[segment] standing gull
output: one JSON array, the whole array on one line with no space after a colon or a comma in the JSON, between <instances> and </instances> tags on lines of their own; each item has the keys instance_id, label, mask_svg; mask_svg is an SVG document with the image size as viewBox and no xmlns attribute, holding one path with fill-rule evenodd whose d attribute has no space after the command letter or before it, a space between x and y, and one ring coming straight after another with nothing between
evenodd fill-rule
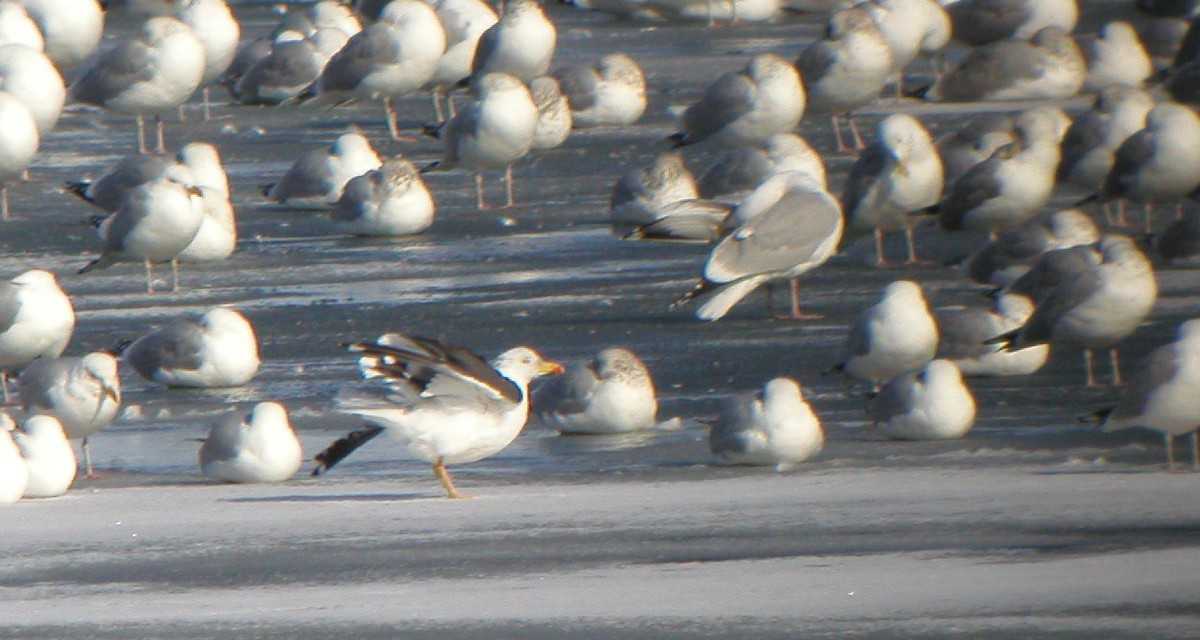
<instances>
[{"instance_id":1,"label":"standing gull","mask_svg":"<svg viewBox=\"0 0 1200 640\"><path fill-rule=\"evenodd\" d=\"M856 378L867 381L877 386L901 373L918 369L934 358L938 341L937 326L919 284L904 279L888 284L877 303L866 310L852 326L846 343L850 356L836 368Z\"/></svg>"},{"instance_id":2,"label":"standing gull","mask_svg":"<svg viewBox=\"0 0 1200 640\"><path fill-rule=\"evenodd\" d=\"M642 68L633 58L623 53L613 53L603 56L595 66L574 66L557 70L552 74L558 79L569 102L574 126L578 128L601 126L624 126L633 124L642 116L647 106L646 81Z\"/></svg>"},{"instance_id":3,"label":"standing gull","mask_svg":"<svg viewBox=\"0 0 1200 640\"><path fill-rule=\"evenodd\" d=\"M178 318L159 330L147 334L129 344L122 353L123 359L143 378L172 387L207 388L235 387L245 384L257 373L260 363L258 341L253 327L243 315L232 309L217 306L198 317L188 316Z\"/></svg>"},{"instance_id":4,"label":"standing gull","mask_svg":"<svg viewBox=\"0 0 1200 640\"><path fill-rule=\"evenodd\" d=\"M0 282L0 385L5 403L9 401L8 380L22 367L39 358L57 358L66 348L72 336L76 320L75 312L71 301L52 273L42 270L29 270L6 282Z\"/></svg>"},{"instance_id":5,"label":"standing gull","mask_svg":"<svg viewBox=\"0 0 1200 640\"><path fill-rule=\"evenodd\" d=\"M668 138L678 147L709 140L716 144L736 146L761 144L775 134L791 132L797 127L804 113L806 103L805 92L795 68L784 59L774 54L763 54L752 59L745 69L722 75L708 87L700 98L683 112L679 122L679 131Z\"/></svg>"},{"instance_id":6,"label":"standing gull","mask_svg":"<svg viewBox=\"0 0 1200 640\"><path fill-rule=\"evenodd\" d=\"M1053 26L1070 33L1078 22L1079 10L1076 0L958 0L947 7L952 20L954 38L967 45L977 47L1005 39L1027 40L1043 28Z\"/></svg>"},{"instance_id":7,"label":"standing gull","mask_svg":"<svg viewBox=\"0 0 1200 640\"><path fill-rule=\"evenodd\" d=\"M1062 141L1062 159L1057 171L1058 184L1066 183L1090 193L1095 193L1101 189L1115 162L1115 153L1124 141L1145 127L1147 115L1154 106L1154 100L1147 92L1122 85L1115 85L1102 88L1094 103L1092 109L1076 117Z\"/></svg>"},{"instance_id":8,"label":"standing gull","mask_svg":"<svg viewBox=\"0 0 1200 640\"><path fill-rule=\"evenodd\" d=\"M826 170L823 158L804 138L792 133L781 133L770 137L761 147L739 147L728 150L716 159L713 164L697 181L700 197L708 199L720 198L736 201L774 175L789 171L795 171L810 174L820 185L827 182Z\"/></svg>"},{"instance_id":9,"label":"standing gull","mask_svg":"<svg viewBox=\"0 0 1200 640\"><path fill-rule=\"evenodd\" d=\"M1109 86L1120 85L1131 87L1140 87L1154 72L1153 65L1133 26L1124 21L1113 21L1102 26L1098 35L1083 51L1088 64L1088 70L1085 82L1085 91L1099 91Z\"/></svg>"},{"instance_id":10,"label":"standing gull","mask_svg":"<svg viewBox=\"0 0 1200 640\"><path fill-rule=\"evenodd\" d=\"M66 97L66 88L61 76L50 59L41 52L26 46L9 44L0 47L0 88L18 98L26 107L37 125L39 139L44 138L54 129L62 113Z\"/></svg>"},{"instance_id":11,"label":"standing gull","mask_svg":"<svg viewBox=\"0 0 1200 640\"><path fill-rule=\"evenodd\" d=\"M934 310L939 336L936 358L952 361L957 365L964 376L1016 376L1033 374L1044 365L1049 355L1049 345L1037 345L1011 352L996 345L984 344L990 338L1023 325L1034 310L1034 303L1024 296L1001 294L997 299L995 309L976 307L942 307Z\"/></svg>"},{"instance_id":12,"label":"standing gull","mask_svg":"<svg viewBox=\"0 0 1200 640\"><path fill-rule=\"evenodd\" d=\"M738 394L725 400L719 420L711 429L709 435L710 450L718 464L733 465L774 465L777 470L783 470L813 457L823 449L824 435L818 418L803 398L800 385L791 379L781 377L769 381L761 391Z\"/></svg>"},{"instance_id":13,"label":"standing gull","mask_svg":"<svg viewBox=\"0 0 1200 640\"><path fill-rule=\"evenodd\" d=\"M121 207L130 192L142 185L164 177L183 184L209 187L227 196L229 192L228 180L217 149L211 144L200 142L191 142L173 156L150 154L134 154L126 156L95 179L67 183L67 189L85 201L108 212L114 212Z\"/></svg>"},{"instance_id":14,"label":"standing gull","mask_svg":"<svg viewBox=\"0 0 1200 640\"><path fill-rule=\"evenodd\" d=\"M372 395L366 391L338 398L344 410L366 419L368 426L339 439L313 458L319 463L313 475L321 473L385 430L398 439L412 456L432 463L434 473L450 498L468 497L458 493L445 465L471 462L493 455L508 446L523 430L529 415L529 384L534 378L563 371L559 364L545 360L530 347L516 347L501 354L490 365L477 355L464 348L423 338L394 333L381 336L377 341L349 344L350 350L362 354L358 365L365 379L380 378L385 384Z\"/></svg>"},{"instance_id":15,"label":"standing gull","mask_svg":"<svg viewBox=\"0 0 1200 640\"><path fill-rule=\"evenodd\" d=\"M941 52L949 43L951 36L951 22L948 14L935 0L870 0L861 4L872 16L892 53L892 72L895 77L896 95L903 95L903 76L905 68L919 55L939 56L933 63L937 72Z\"/></svg>"},{"instance_id":16,"label":"standing gull","mask_svg":"<svg viewBox=\"0 0 1200 640\"><path fill-rule=\"evenodd\" d=\"M713 322L725 316L732 307L760 286L776 280L789 280L791 289L791 305L789 317L797 319L807 317L801 310L799 300L799 276L825 263L835 252L842 235L843 223L841 209L836 200L808 174L789 172L772 177L745 199L733 216L736 227L714 247L703 269L703 277L694 288L676 301L673 307L706 295L708 299L696 310L696 318Z\"/></svg>"},{"instance_id":17,"label":"standing gull","mask_svg":"<svg viewBox=\"0 0 1200 640\"><path fill-rule=\"evenodd\" d=\"M301 467L303 460L302 447L289 421L285 406L275 402L259 402L246 416L235 410L211 428L198 454L201 473L217 481L235 483L271 483L282 482L292 477Z\"/></svg>"},{"instance_id":18,"label":"standing gull","mask_svg":"<svg viewBox=\"0 0 1200 640\"><path fill-rule=\"evenodd\" d=\"M1070 34L1056 27L1048 27L1038 32L1031 40L1004 40L974 49L953 69L945 74L924 93L925 99L950 102L1062 99L1074 96L1083 86L1088 70L1081 51Z\"/></svg>"},{"instance_id":19,"label":"standing gull","mask_svg":"<svg viewBox=\"0 0 1200 640\"><path fill-rule=\"evenodd\" d=\"M439 122L454 114L451 104L449 113L443 110L441 102L446 90L471 74L471 67L481 35L498 22L498 16L489 4L481 0L437 0L432 5L444 29L446 42L445 51L439 59L435 73L427 84L431 91L434 106Z\"/></svg>"},{"instance_id":20,"label":"standing gull","mask_svg":"<svg viewBox=\"0 0 1200 640\"><path fill-rule=\"evenodd\" d=\"M14 440L13 435L14 424L10 416L6 413L0 413L0 505L7 505L15 503L23 496L28 483L28 469L23 460L21 453Z\"/></svg>"},{"instance_id":21,"label":"standing gull","mask_svg":"<svg viewBox=\"0 0 1200 640\"><path fill-rule=\"evenodd\" d=\"M186 0L175 16L181 21L188 25L204 48L204 68L199 85L202 90L205 121L210 119L210 85L225 72L232 62L236 53L241 31L240 25L224 0Z\"/></svg>"},{"instance_id":22,"label":"standing gull","mask_svg":"<svg viewBox=\"0 0 1200 640\"><path fill-rule=\"evenodd\" d=\"M658 406L653 380L644 363L631 350L620 348L603 349L592 361L578 363L567 368L564 374L550 379L536 389L532 396L532 410L544 424L565 434L616 434L654 428Z\"/></svg>"},{"instance_id":23,"label":"standing gull","mask_svg":"<svg viewBox=\"0 0 1200 640\"><path fill-rule=\"evenodd\" d=\"M380 158L367 138L359 133L352 132L340 135L330 147L308 151L300 155L279 181L264 187L263 192L271 200L294 208L325 208L335 203L349 180L381 166Z\"/></svg>"},{"instance_id":24,"label":"standing gull","mask_svg":"<svg viewBox=\"0 0 1200 640\"><path fill-rule=\"evenodd\" d=\"M505 73L527 83L549 72L557 42L557 30L553 22L547 17L538 0L511 0L504 4L503 11L498 21L484 32L479 39L471 65L471 84L490 73Z\"/></svg>"},{"instance_id":25,"label":"standing gull","mask_svg":"<svg viewBox=\"0 0 1200 640\"><path fill-rule=\"evenodd\" d=\"M386 160L380 168L369 171L350 180L330 214L336 230L357 235L390 237L411 235L423 232L432 224L435 208L435 203L416 166L409 160L397 157Z\"/></svg>"},{"instance_id":26,"label":"standing gull","mask_svg":"<svg viewBox=\"0 0 1200 640\"><path fill-rule=\"evenodd\" d=\"M19 429L13 432L13 437L21 452L28 474L28 482L23 496L34 498L55 497L64 494L76 477L77 465L74 453L59 421L48 415L34 415L25 420Z\"/></svg>"},{"instance_id":27,"label":"standing gull","mask_svg":"<svg viewBox=\"0 0 1200 640\"><path fill-rule=\"evenodd\" d=\"M22 0L22 5L39 27L45 44L44 52L64 75L70 74L91 58L102 39L105 15L100 3L95 0Z\"/></svg>"},{"instance_id":28,"label":"standing gull","mask_svg":"<svg viewBox=\"0 0 1200 640\"><path fill-rule=\"evenodd\" d=\"M37 122L32 113L21 98L5 90L0 90L0 220L10 220L8 189L8 184L20 179L34 159L40 143Z\"/></svg>"},{"instance_id":29,"label":"standing gull","mask_svg":"<svg viewBox=\"0 0 1200 640\"><path fill-rule=\"evenodd\" d=\"M121 390L117 360L111 353L99 351L80 357L47 358L35 361L25 368L19 379L21 405L27 413L35 415L42 414L54 416L69 439L81 439L85 472L89 478L94 475L88 439L93 434L112 423L121 406Z\"/></svg>"},{"instance_id":30,"label":"standing gull","mask_svg":"<svg viewBox=\"0 0 1200 640\"><path fill-rule=\"evenodd\" d=\"M974 424L976 408L974 399L957 366L951 360L932 360L920 370L903 373L890 380L871 401L869 411L871 419L880 430L891 438L907 440L936 440L962 438Z\"/></svg>"}]
</instances>

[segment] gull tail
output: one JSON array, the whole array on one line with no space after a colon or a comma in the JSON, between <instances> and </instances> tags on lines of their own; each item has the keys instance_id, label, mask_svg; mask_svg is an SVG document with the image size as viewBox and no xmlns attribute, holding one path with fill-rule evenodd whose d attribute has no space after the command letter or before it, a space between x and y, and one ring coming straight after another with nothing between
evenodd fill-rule
<instances>
[{"instance_id":1,"label":"gull tail","mask_svg":"<svg viewBox=\"0 0 1200 640\"><path fill-rule=\"evenodd\" d=\"M719 287L716 293L711 297L697 310L695 315L699 319L707 321L715 321L724 317L730 309L766 281L768 276L756 276L742 279Z\"/></svg>"},{"instance_id":2,"label":"gull tail","mask_svg":"<svg viewBox=\"0 0 1200 640\"><path fill-rule=\"evenodd\" d=\"M687 139L685 132L677 132L666 137L666 141L670 142L672 148L678 148L692 144L694 142Z\"/></svg>"},{"instance_id":3,"label":"gull tail","mask_svg":"<svg viewBox=\"0 0 1200 640\"><path fill-rule=\"evenodd\" d=\"M115 260L106 255L101 255L100 257L90 262L79 270L78 273L81 274L89 272L98 269L103 269L115 264Z\"/></svg>"},{"instance_id":4,"label":"gull tail","mask_svg":"<svg viewBox=\"0 0 1200 640\"><path fill-rule=\"evenodd\" d=\"M1021 328L1010 331L984 341L983 345L1001 345L1004 350L1009 351L1016 351L1015 344L1020 334Z\"/></svg>"},{"instance_id":5,"label":"gull tail","mask_svg":"<svg viewBox=\"0 0 1200 640\"><path fill-rule=\"evenodd\" d=\"M427 123L422 125L422 133L427 136L438 139L442 138L442 132L445 126L446 122L441 122L437 123Z\"/></svg>"},{"instance_id":6,"label":"gull tail","mask_svg":"<svg viewBox=\"0 0 1200 640\"><path fill-rule=\"evenodd\" d=\"M1077 201L1070 206L1076 208L1097 202L1103 202L1104 199L1101 193L1097 192L1090 195Z\"/></svg>"},{"instance_id":7,"label":"gull tail","mask_svg":"<svg viewBox=\"0 0 1200 640\"><path fill-rule=\"evenodd\" d=\"M93 205L94 201L87 193L88 188L93 184L89 181L84 181L70 182L70 181L65 184L65 190L73 194L79 198Z\"/></svg>"},{"instance_id":8,"label":"gull tail","mask_svg":"<svg viewBox=\"0 0 1200 640\"><path fill-rule=\"evenodd\" d=\"M426 173L438 171L442 170L442 161L435 161L427 165L426 165L419 170L420 173Z\"/></svg>"},{"instance_id":9,"label":"gull tail","mask_svg":"<svg viewBox=\"0 0 1200 640\"><path fill-rule=\"evenodd\" d=\"M1111 415L1115 409L1115 406L1109 406L1098 410L1094 412L1076 417L1076 422L1081 423L1092 423L1098 428L1104 429Z\"/></svg>"},{"instance_id":10,"label":"gull tail","mask_svg":"<svg viewBox=\"0 0 1200 640\"><path fill-rule=\"evenodd\" d=\"M383 427L368 424L335 441L323 450L315 455L313 459L317 464L312 473L313 477L321 475L345 458L358 448L370 441L384 431Z\"/></svg>"}]
</instances>

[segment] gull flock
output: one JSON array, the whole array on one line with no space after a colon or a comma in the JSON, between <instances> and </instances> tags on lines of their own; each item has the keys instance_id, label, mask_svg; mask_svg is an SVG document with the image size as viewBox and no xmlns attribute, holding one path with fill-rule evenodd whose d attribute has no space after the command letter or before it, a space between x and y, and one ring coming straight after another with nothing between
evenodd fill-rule
<instances>
[{"instance_id":1,"label":"gull flock","mask_svg":"<svg viewBox=\"0 0 1200 640\"><path fill-rule=\"evenodd\" d=\"M607 216L615 235L654 253L670 242L709 243L709 257L694 266L698 283L662 308L694 309L697 320L716 322L763 289L770 318L803 324L820 317L800 305L800 284L814 272L834 274L860 259L861 238L872 237L874 266L889 268L888 234L904 234L908 279L895 279L829 348L851 394L859 383L868 389L863 418L888 439L935 440L965 438L977 419L970 378L1032 375L1061 350L1084 353L1084 385L1102 386L1093 364L1098 348L1109 355L1112 389L1092 418L1107 431L1137 426L1162 433L1172 471L1174 436L1191 435L1193 467L1199 471L1200 319L1182 323L1175 341L1133 358L1141 367L1123 376L1118 348L1152 316L1160 289L1154 265L1186 263L1200 254L1200 142L1198 53L1177 27L1181 48L1139 37L1187 15L1155 16L1129 2L1128 21L1111 21L1094 34L1077 32L1082 0L584 0L550 10L537 1L403 0L347 6L328 0L286 8L270 35L248 39L224 0L188 0L111 8L126 19L120 32L95 0L5 0L0 9L0 190L4 220L32 215L8 204L46 140L65 117L120 123L108 137L115 162L95 179L83 176L62 188L91 205L96 239L77 247L79 274L141 263L148 293L156 291L155 264L171 265L171 292L184 291L189 270L237 258L236 203L217 142L194 140L169 154L170 123L196 95L215 134L223 117L254 108L323 114L349 102L378 104L389 135L385 154L360 130L345 131L319 147L295 144L293 164L254 198L275 208L326 211L330 234L401 238L436 226L438 194L423 177L442 170L473 173L476 209L488 210L484 173L504 173L504 209L534 208L542 194L514 183L514 168L556 147L587 149L586 129L620 131L645 119L657 90L646 58L614 50L587 64L557 65L571 41L551 20L558 11L596 11L649 26L681 21L695 31L768 22L797 25L794 43L744 58L736 67L681 92L695 99L670 106L676 125L638 149L646 163L614 176ZM320 475L381 433L398 439L409 456L427 462L449 498L463 497L446 468L492 456L517 438L531 417L564 434L605 435L663 429L652 371L638 355L619 345L597 344L595 359L564 366L520 345L489 360L462 346L397 329L347 346L358 358L361 381L348 380L329 409L365 422L311 457ZM248 384L260 370L259 337L245 314L222 305L188 315L105 350L75 354L70 341L78 320L70 297L49 269L29 268L0 284L0 502L62 495L80 470L70 440L81 440L83 474L95 475L87 441L121 418L121 371L170 388L229 388ZM825 443L819 398L809 404L798 381L781 376L754 390L730 389L708 438L714 464L794 467L820 454ZM217 421L197 454L201 473L220 482L282 482L298 474L305 457L282 401L234 409ZM954 243L974 246L958 260L964 284L990 292L975 306L933 307L918 275L934 266L917 254ZM935 139L925 105L973 104L970 122ZM407 157L411 135L437 138L442 152L435 158ZM824 115L832 118L835 145L813 145L804 136ZM786 314L771 310L771 288L786 281L792 298ZM698 178L687 165L698 156L716 159ZM1131 205L1143 206L1141 232L1128 228ZM427 126L409 127L414 114L428 112ZM878 126L873 136L858 126L870 117ZM1074 207L1051 208L1056 198L1069 198Z\"/></svg>"}]
</instances>

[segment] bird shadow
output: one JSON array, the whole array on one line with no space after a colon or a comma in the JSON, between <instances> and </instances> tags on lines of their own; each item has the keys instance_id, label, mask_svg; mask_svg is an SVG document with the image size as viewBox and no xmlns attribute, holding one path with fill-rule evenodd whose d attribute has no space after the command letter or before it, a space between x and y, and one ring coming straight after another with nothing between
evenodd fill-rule
<instances>
[{"instance_id":1,"label":"bird shadow","mask_svg":"<svg viewBox=\"0 0 1200 640\"><path fill-rule=\"evenodd\" d=\"M369 493L365 494L304 495L299 494L259 497L230 498L222 500L223 502L238 503L307 502L395 502L433 499L429 494L401 493L397 494L387 493Z\"/></svg>"}]
</instances>

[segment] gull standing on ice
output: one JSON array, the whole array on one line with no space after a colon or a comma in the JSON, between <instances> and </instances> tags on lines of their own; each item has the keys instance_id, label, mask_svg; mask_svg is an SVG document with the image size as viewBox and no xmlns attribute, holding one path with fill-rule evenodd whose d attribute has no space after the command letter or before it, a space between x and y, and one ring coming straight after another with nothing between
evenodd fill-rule
<instances>
[{"instance_id":1,"label":"gull standing on ice","mask_svg":"<svg viewBox=\"0 0 1200 640\"><path fill-rule=\"evenodd\" d=\"M277 105L295 98L304 92L321 74L331 57L347 43L348 37L340 29L324 28L307 37L289 38L282 34L274 41L268 54L252 64L228 88L241 104ZM291 35L300 36L299 32L284 32Z\"/></svg>"},{"instance_id":2,"label":"gull standing on ice","mask_svg":"<svg viewBox=\"0 0 1200 640\"><path fill-rule=\"evenodd\" d=\"M1028 272L1033 264L1045 253L1052 250L1080 245L1090 245L1100 240L1100 233L1090 216L1076 209L1044 212L1031 218L1016 228L1003 232L970 255L963 263L963 270L974 282L1005 287Z\"/></svg>"},{"instance_id":3,"label":"gull standing on ice","mask_svg":"<svg viewBox=\"0 0 1200 640\"><path fill-rule=\"evenodd\" d=\"M8 380L22 367L40 358L58 358L66 348L72 336L76 320L75 312L71 301L52 273L42 270L29 270L6 282L0 282L0 387L5 403L9 402Z\"/></svg>"},{"instance_id":4,"label":"gull standing on ice","mask_svg":"<svg viewBox=\"0 0 1200 640\"><path fill-rule=\"evenodd\" d=\"M52 415L35 415L26 419L19 429L13 431L13 438L19 448L28 472L28 481L23 497L36 498L55 497L65 494L76 477L77 463L74 453L61 425Z\"/></svg>"},{"instance_id":5,"label":"gull standing on ice","mask_svg":"<svg viewBox=\"0 0 1200 640\"><path fill-rule=\"evenodd\" d=\"M631 57L623 53L612 53L602 57L596 65L567 67L553 72L569 101L573 123L576 128L584 128L600 126L626 126L634 123L644 114L647 104L645 75L640 65Z\"/></svg>"},{"instance_id":6,"label":"gull standing on ice","mask_svg":"<svg viewBox=\"0 0 1200 640\"><path fill-rule=\"evenodd\" d=\"M1109 432L1131 427L1141 427L1163 433L1169 471L1175 472L1173 445L1174 436L1190 434L1193 470L1200 471L1200 452L1197 445L1197 431L1200 427L1200 320L1192 319L1181 324L1175 341L1156 349L1145 358L1126 389L1121 394L1116 405L1096 413L1104 431Z\"/></svg>"},{"instance_id":7,"label":"gull standing on ice","mask_svg":"<svg viewBox=\"0 0 1200 640\"><path fill-rule=\"evenodd\" d=\"M36 155L40 142L37 122L32 113L21 98L8 91L0 90L0 220L10 220L8 192L8 183L20 180Z\"/></svg>"},{"instance_id":8,"label":"gull standing on ice","mask_svg":"<svg viewBox=\"0 0 1200 640\"><path fill-rule=\"evenodd\" d=\"M68 439L81 439L85 472L89 478L94 476L88 438L114 421L121 406L121 389L117 360L110 352L98 351L79 357L66 357L39 359L27 366L19 378L21 405L29 415L45 414L55 417Z\"/></svg>"},{"instance_id":9,"label":"gull standing on ice","mask_svg":"<svg viewBox=\"0 0 1200 640\"><path fill-rule=\"evenodd\" d=\"M903 373L890 380L871 401L869 411L871 419L880 430L891 438L907 440L936 440L962 438L974 424L976 409L974 398L964 381L958 367L951 360L932 360L920 370Z\"/></svg>"},{"instance_id":10,"label":"gull standing on ice","mask_svg":"<svg viewBox=\"0 0 1200 640\"><path fill-rule=\"evenodd\" d=\"M142 378L172 387L207 388L237 387L245 384L257 373L260 363L258 341L253 327L241 313L229 308L216 307L198 317L188 316L178 318L162 328L145 335L129 344L122 353L123 358Z\"/></svg>"},{"instance_id":11,"label":"gull standing on ice","mask_svg":"<svg viewBox=\"0 0 1200 640\"><path fill-rule=\"evenodd\" d=\"M760 286L776 280L789 280L791 295L790 318L797 319L813 316L802 313L799 301L799 276L825 263L835 252L843 230L842 212L837 200L809 175L795 172L773 176L746 198L730 218L736 226L713 249L703 269L703 277L695 287L672 304L676 307L700 296L709 296L697 310L696 318L713 322L725 316L732 307Z\"/></svg>"},{"instance_id":12,"label":"gull standing on ice","mask_svg":"<svg viewBox=\"0 0 1200 640\"><path fill-rule=\"evenodd\" d=\"M1005 39L1028 40L1043 28L1053 26L1069 34L1078 23L1079 11L1077 0L960 0L949 5L948 10L952 20L954 38L967 45L977 47Z\"/></svg>"},{"instance_id":13,"label":"gull standing on ice","mask_svg":"<svg viewBox=\"0 0 1200 640\"><path fill-rule=\"evenodd\" d=\"M517 347L504 352L490 364L467 349L423 338L394 333L382 335L377 341L350 344L350 350L362 354L358 364L364 378L382 378L385 386L372 395L365 392L338 398L344 410L366 419L367 426L338 440L314 457L318 464L313 475L323 473L358 448L385 430L399 440L411 456L430 462L449 499L467 497L457 491L445 465L472 462L493 455L508 446L522 431L529 417L529 384L535 377L562 372L561 365L544 359L530 347Z\"/></svg>"},{"instance_id":14,"label":"gull standing on ice","mask_svg":"<svg viewBox=\"0 0 1200 640\"><path fill-rule=\"evenodd\" d=\"M550 379L536 389L532 396L532 410L544 424L565 434L617 434L654 428L658 406L653 380L644 363L631 350L620 348L603 349L592 361L578 363L568 367L564 374Z\"/></svg>"},{"instance_id":15,"label":"gull standing on ice","mask_svg":"<svg viewBox=\"0 0 1200 640\"><path fill-rule=\"evenodd\" d=\"M435 73L426 86L430 88L438 122L454 115L451 103L449 113L443 110L442 103L446 90L470 75L472 63L482 34L498 22L498 16L489 4L481 0L437 0L432 5L444 29L446 42L445 51L439 59Z\"/></svg>"},{"instance_id":16,"label":"gull standing on ice","mask_svg":"<svg viewBox=\"0 0 1200 640\"><path fill-rule=\"evenodd\" d=\"M1085 90L1095 92L1114 85L1121 85L1132 88L1142 86L1154 73L1153 64L1136 31L1129 23L1121 21L1113 21L1102 26L1098 35L1083 51L1088 64L1088 70L1084 86Z\"/></svg>"},{"instance_id":17,"label":"gull standing on ice","mask_svg":"<svg viewBox=\"0 0 1200 640\"><path fill-rule=\"evenodd\" d=\"M919 220L911 213L924 210L938 203L943 189L944 171L940 157L927 130L917 119L906 114L892 114L880 122L877 141L865 149L851 169L842 198L843 213L846 218L842 246L847 246L866 233L874 234L877 265L886 265L883 242L885 232L904 232L908 256L906 264L919 264L913 241L913 227Z\"/></svg>"},{"instance_id":18,"label":"gull standing on ice","mask_svg":"<svg viewBox=\"0 0 1200 640\"><path fill-rule=\"evenodd\" d=\"M0 413L0 505L7 505L15 503L20 500L23 496L28 483L28 469L17 446L13 437L13 430L16 425L7 413Z\"/></svg>"},{"instance_id":19,"label":"gull standing on ice","mask_svg":"<svg viewBox=\"0 0 1200 640\"><path fill-rule=\"evenodd\" d=\"M553 22L547 17L538 0L510 0L504 4L503 11L498 21L484 32L479 39L471 65L471 85L489 73L501 73L513 76L526 83L549 72L557 44L557 30Z\"/></svg>"},{"instance_id":20,"label":"gull standing on ice","mask_svg":"<svg viewBox=\"0 0 1200 640\"><path fill-rule=\"evenodd\" d=\"M210 118L210 85L225 72L232 62L236 53L241 32L240 25L224 0L186 0L175 16L190 27L193 33L203 46L204 52L204 70L199 84L202 90L203 98L204 118L207 122Z\"/></svg>"},{"instance_id":21,"label":"gull standing on ice","mask_svg":"<svg viewBox=\"0 0 1200 640\"><path fill-rule=\"evenodd\" d=\"M1035 309L1033 302L1021 295L1000 294L994 310L978 307L943 307L933 310L939 334L936 358L954 362L965 376L1016 376L1033 374L1044 365L1049 355L1049 345L1037 345L1011 352L996 345L984 344L990 338L1023 325Z\"/></svg>"},{"instance_id":22,"label":"gull standing on ice","mask_svg":"<svg viewBox=\"0 0 1200 640\"><path fill-rule=\"evenodd\" d=\"M388 158L379 169L372 170L350 180L330 214L336 230L357 235L390 237L412 235L423 232L431 226L435 210L435 203L416 166L406 158Z\"/></svg>"},{"instance_id":23,"label":"gull standing on ice","mask_svg":"<svg viewBox=\"0 0 1200 640\"><path fill-rule=\"evenodd\" d=\"M718 422L712 426L709 435L709 447L717 464L775 466L777 470L785 470L818 454L824 446L824 434L818 418L803 398L800 385L791 379L781 377L769 381L761 391L734 395L725 401Z\"/></svg>"},{"instance_id":24,"label":"gull standing on ice","mask_svg":"<svg viewBox=\"0 0 1200 640\"><path fill-rule=\"evenodd\" d=\"M55 127L62 113L66 97L66 87L60 74L51 60L41 52L27 46L10 44L0 47L0 90L6 91L22 101L37 124L39 139L45 138Z\"/></svg>"},{"instance_id":25,"label":"gull standing on ice","mask_svg":"<svg viewBox=\"0 0 1200 640\"><path fill-rule=\"evenodd\" d=\"M739 147L728 150L716 159L713 164L698 180L699 197L708 199L727 198L736 201L776 174L792 171L810 174L819 184L827 185L826 169L823 158L804 138L792 133L782 133L771 136L761 147Z\"/></svg>"},{"instance_id":26,"label":"gull standing on ice","mask_svg":"<svg viewBox=\"0 0 1200 640\"><path fill-rule=\"evenodd\" d=\"M934 358L939 338L936 323L919 284L905 280L899 280L888 285L877 303L866 310L852 326L846 345L851 355L837 368L852 376L877 386L899 374L920 368Z\"/></svg>"},{"instance_id":27,"label":"gull standing on ice","mask_svg":"<svg viewBox=\"0 0 1200 640\"><path fill-rule=\"evenodd\" d=\"M792 132L799 124L806 106L805 91L795 67L779 56L772 54L762 54L752 59L744 70L723 74L707 88L702 96L684 111L679 121L679 131L668 138L678 147L709 140L716 144L732 146L760 145L775 134Z\"/></svg>"},{"instance_id":28,"label":"gull standing on ice","mask_svg":"<svg viewBox=\"0 0 1200 640\"><path fill-rule=\"evenodd\" d=\"M275 402L259 402L246 416L235 410L211 428L199 451L199 465L203 474L217 481L235 483L278 483L290 478L302 467L303 453L301 445L290 423L285 406Z\"/></svg>"},{"instance_id":29,"label":"gull standing on ice","mask_svg":"<svg viewBox=\"0 0 1200 640\"><path fill-rule=\"evenodd\" d=\"M381 166L380 158L367 138L360 133L344 133L328 148L311 150L300 155L279 181L264 187L263 192L271 200L290 207L307 209L325 208L335 203L349 180Z\"/></svg>"},{"instance_id":30,"label":"gull standing on ice","mask_svg":"<svg viewBox=\"0 0 1200 640\"><path fill-rule=\"evenodd\" d=\"M610 215L613 223L619 226L628 224L637 225L650 224L660 216L660 210L673 203L686 200L693 200L700 197L695 178L686 165L681 152L669 151L658 155L650 169L635 168L628 171L615 183L610 199Z\"/></svg>"},{"instance_id":31,"label":"gull standing on ice","mask_svg":"<svg viewBox=\"0 0 1200 640\"><path fill-rule=\"evenodd\" d=\"M1083 88L1087 72L1087 66L1082 53L1070 34L1056 27L1048 27L1038 32L1031 40L1004 40L974 49L955 67L945 74L923 94L927 100L952 102L1031 100L1058 100L1074 96Z\"/></svg>"}]
</instances>

